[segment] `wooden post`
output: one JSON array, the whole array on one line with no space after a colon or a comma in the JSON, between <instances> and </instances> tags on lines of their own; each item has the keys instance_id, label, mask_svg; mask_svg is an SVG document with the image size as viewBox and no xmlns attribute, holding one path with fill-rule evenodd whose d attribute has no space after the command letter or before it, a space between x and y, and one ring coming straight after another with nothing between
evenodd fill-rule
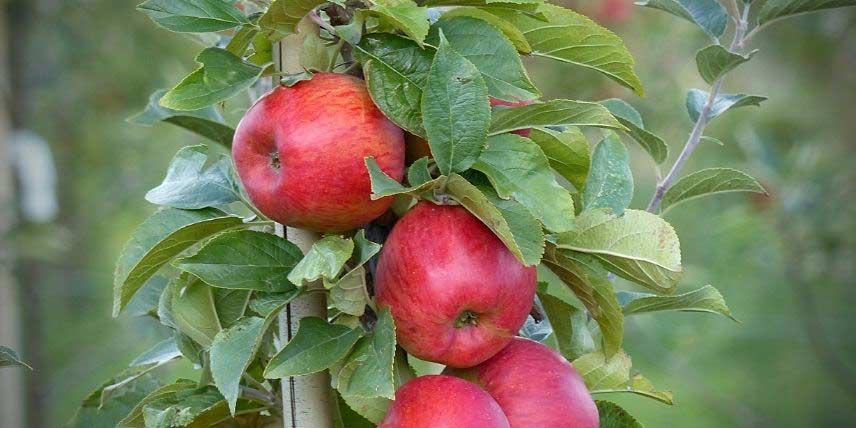
<instances>
[{"instance_id":1,"label":"wooden post","mask_svg":"<svg viewBox=\"0 0 856 428\"><path fill-rule=\"evenodd\" d=\"M5 11L6 2L0 2L4 8L0 8L0 89L3 101L0 105L0 345L7 346L21 353L19 300L13 273L14 256L11 235L16 223L16 204L11 156L10 137L7 105L5 101L9 99L10 83L7 64L8 57L8 42ZM26 373L25 369L15 368L0 369L0 425L10 428L24 428L24 411L26 407L26 393L23 380Z\"/></svg>"},{"instance_id":2,"label":"wooden post","mask_svg":"<svg viewBox=\"0 0 856 428\"><path fill-rule=\"evenodd\" d=\"M282 379L283 415L285 428L333 428L333 397L331 389L329 372L325 370L319 373ZM295 300L281 313L279 318L280 342L283 346L296 334L300 319L309 316L315 316L326 320L327 314L326 296L322 293L309 293ZM305 254L318 239L318 235L309 231L292 228L285 228L277 223L276 233L298 246ZM288 64L285 58L293 58L287 53L292 47L289 39L274 46L274 59L278 70L290 73L302 71L297 64ZM319 286L312 284L307 287Z\"/></svg>"}]
</instances>

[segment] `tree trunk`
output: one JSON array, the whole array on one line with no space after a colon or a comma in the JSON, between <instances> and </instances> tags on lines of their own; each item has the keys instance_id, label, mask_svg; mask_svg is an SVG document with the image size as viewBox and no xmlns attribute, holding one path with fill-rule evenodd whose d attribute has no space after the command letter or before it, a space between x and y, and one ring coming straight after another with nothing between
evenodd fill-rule
<instances>
[{"instance_id":1,"label":"tree trunk","mask_svg":"<svg viewBox=\"0 0 856 428\"><path fill-rule=\"evenodd\" d=\"M333 428L333 400L329 372L325 370L319 373L282 379L283 415L285 428ZM326 320L327 314L326 296L322 293L309 293L292 302L279 316L280 341L283 346L296 334L300 319L309 316L315 316ZM276 230L277 234L285 237L306 253L318 239L318 235L309 231L292 228L285 228L281 225L277 225ZM286 41L276 45L274 51L276 55L274 59L278 70L291 73L302 71L298 64L288 64L286 59L291 57L286 52L290 44ZM312 284L307 287L315 287L319 284Z\"/></svg>"},{"instance_id":2,"label":"tree trunk","mask_svg":"<svg viewBox=\"0 0 856 428\"><path fill-rule=\"evenodd\" d=\"M14 256L12 235L16 222L16 203L14 191L14 182L11 161L10 139L7 103L5 101L0 104L0 345L11 347L20 353L21 349L19 313L19 300L13 273ZM26 374L25 369L15 368L0 369L0 424L9 428L24 428L24 413L26 398L23 378ZM7 65L9 36L7 35L5 8L0 8L0 63L0 86L4 95L10 92L10 82Z\"/></svg>"}]
</instances>

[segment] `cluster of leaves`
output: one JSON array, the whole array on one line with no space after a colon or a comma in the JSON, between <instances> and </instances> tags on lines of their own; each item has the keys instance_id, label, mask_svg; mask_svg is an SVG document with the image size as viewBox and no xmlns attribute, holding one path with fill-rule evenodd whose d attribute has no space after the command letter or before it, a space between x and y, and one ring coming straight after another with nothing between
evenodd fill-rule
<instances>
[{"instance_id":1,"label":"cluster of leaves","mask_svg":"<svg viewBox=\"0 0 856 428\"><path fill-rule=\"evenodd\" d=\"M673 398L635 371L622 346L624 316L671 310L709 312L732 317L721 294L712 285L676 295L682 272L679 239L669 223L655 213L628 208L635 188L625 141L639 144L657 165L668 159L667 144L645 127L639 112L618 98L594 102L561 99L544 101L523 66L521 55L538 56L595 70L640 95L644 94L627 48L617 36L578 13L538 0L393 0L352 1L276 0L269 2L210 0L148 0L138 7L157 24L173 32L192 34L207 44L197 57L200 66L171 89L154 93L146 110L131 120L139 124L169 122L228 147L235 132L220 113L224 102L241 93L259 88L262 77L275 77L288 86L319 72L340 71L363 75L374 102L397 126L427 141L432 155L410 164L405 184L384 175L372 158L366 158L374 198L394 197L399 214L418 199L462 205L491 228L523 265L539 267L538 318L531 317L520 333L556 348L580 370L591 393L633 393L670 404ZM397 349L394 321L388 311L376 311L367 282L368 264L381 248L362 232L324 236L306 254L272 230L272 223L251 206L226 156L210 163L206 146L189 146L177 152L162 184L148 192L147 200L163 207L136 229L117 263L114 286L114 316L123 311L152 317L175 332L173 336L154 346L86 399L70 426L169 427L268 426L281 418L280 380L329 370L341 404L339 423L349 427L380 420L398 385L432 368ZM656 0L645 3L696 23L716 42L698 53L699 72L711 84L748 59L719 45L729 15L715 0ZM692 198L724 191L764 191L754 179L736 170L716 168L688 175L664 193L663 210ZM330 318L304 318L289 343L280 343L276 321L290 301L310 291L329 295ZM730 109L760 102L762 97L708 94L693 89L686 99L691 119L708 121ZM161 384L151 371L178 359L187 359L201 368L200 379ZM818 9L831 2L769 0L760 14L761 25L789 14ZM613 403L598 401L603 427L640 426L632 417ZM648 290L644 293L615 290L614 276ZM491 108L489 98L523 105Z\"/></svg>"}]
</instances>

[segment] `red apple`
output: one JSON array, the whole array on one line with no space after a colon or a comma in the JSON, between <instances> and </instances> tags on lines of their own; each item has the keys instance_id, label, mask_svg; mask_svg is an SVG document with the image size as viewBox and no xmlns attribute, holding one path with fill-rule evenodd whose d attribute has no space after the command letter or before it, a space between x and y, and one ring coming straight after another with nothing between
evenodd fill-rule
<instances>
[{"instance_id":1,"label":"red apple","mask_svg":"<svg viewBox=\"0 0 856 428\"><path fill-rule=\"evenodd\" d=\"M370 178L363 160L372 155L386 174L397 180L402 179L404 164L403 131L387 119L372 102L363 81L352 76L342 74L318 73L311 80L299 82L291 87L278 87L263 97L249 110L236 129L232 150L238 174L251 199L260 211L272 219L285 225L325 232L337 232L353 229L371 221L387 210L392 202L392 198L371 201Z\"/></svg>"},{"instance_id":2,"label":"red apple","mask_svg":"<svg viewBox=\"0 0 856 428\"><path fill-rule=\"evenodd\" d=\"M499 403L513 428L599 428L599 418L597 408L581 377L566 359L549 347L534 341L518 337L513 339L506 347L493 357L479 365L469 369L446 370L450 373L471 381L482 387Z\"/></svg>"},{"instance_id":3,"label":"red apple","mask_svg":"<svg viewBox=\"0 0 856 428\"><path fill-rule=\"evenodd\" d=\"M415 378L398 389L385 417L377 428L509 428L509 423L496 401L484 391L472 383L450 376L435 375Z\"/></svg>"},{"instance_id":4,"label":"red apple","mask_svg":"<svg viewBox=\"0 0 856 428\"><path fill-rule=\"evenodd\" d=\"M375 285L376 298L379 308L390 307L396 326L398 343L417 358L455 367L470 367L484 361L500 351L519 330L531 309L536 286L536 269L522 265L489 228L463 207L421 202L405 214L394 227L383 248L378 264Z\"/></svg>"}]
</instances>

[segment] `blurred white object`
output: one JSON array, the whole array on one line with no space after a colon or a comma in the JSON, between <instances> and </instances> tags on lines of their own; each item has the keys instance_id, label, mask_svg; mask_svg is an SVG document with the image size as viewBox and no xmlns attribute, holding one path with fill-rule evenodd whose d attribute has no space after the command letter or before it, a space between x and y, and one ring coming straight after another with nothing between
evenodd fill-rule
<instances>
[{"instance_id":1,"label":"blurred white object","mask_svg":"<svg viewBox=\"0 0 856 428\"><path fill-rule=\"evenodd\" d=\"M10 144L12 165L17 177L20 186L18 193L23 219L30 222L41 223L51 222L56 218L59 209L57 195L57 174L53 156L49 145L43 138L29 130L20 130L12 132Z\"/></svg>"}]
</instances>

